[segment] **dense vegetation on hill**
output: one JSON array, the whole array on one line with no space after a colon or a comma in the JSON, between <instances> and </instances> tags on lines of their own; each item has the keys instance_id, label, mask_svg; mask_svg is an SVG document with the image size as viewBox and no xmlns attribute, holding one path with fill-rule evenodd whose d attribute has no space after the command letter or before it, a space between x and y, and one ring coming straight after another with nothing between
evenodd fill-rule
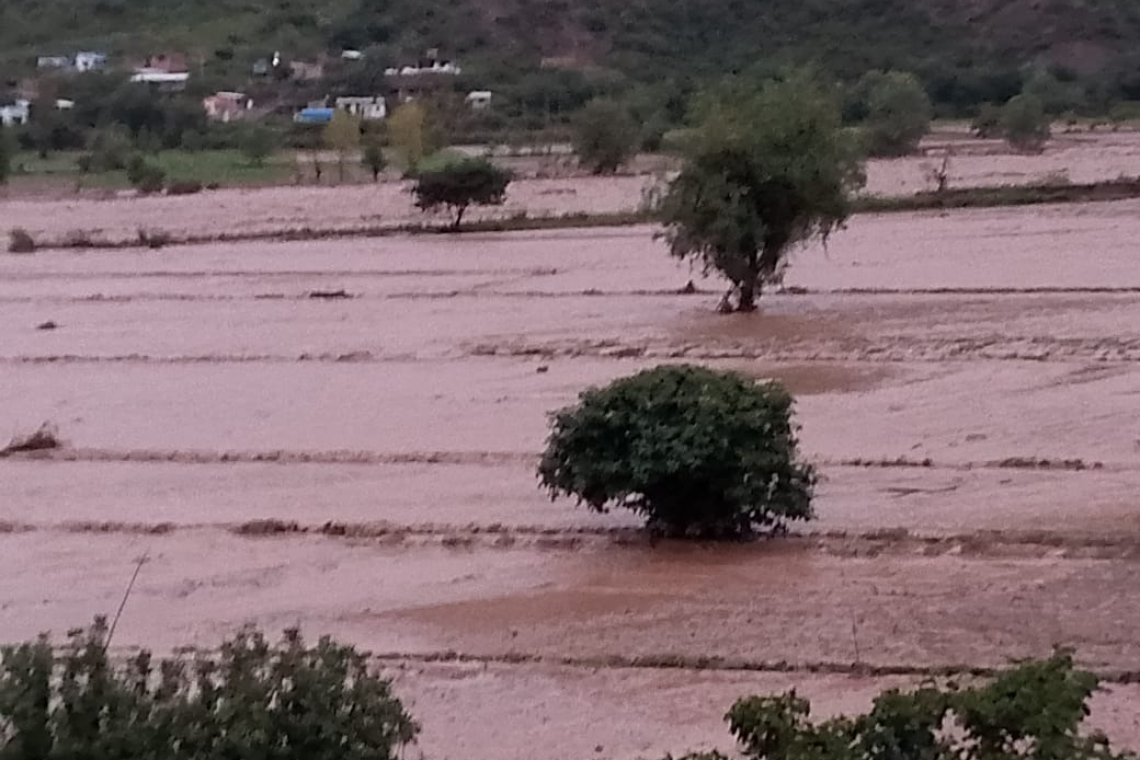
<instances>
[{"instance_id":1,"label":"dense vegetation on hill","mask_svg":"<svg viewBox=\"0 0 1140 760\"><path fill-rule=\"evenodd\" d=\"M765 73L785 64L812 62L843 77L855 78L871 68L916 71L938 104L1005 99L1018 90L1021 67L1030 63L1054 65L1067 73L1094 74L1106 97L1140 97L1140 55L1133 52L1140 41L1140 5L1132 0L273 0L6 0L0 6L0 60L8 70L39 55L97 46L126 57L171 48L186 51L203 71L223 74L249 71L246 64L277 49L290 56L303 57L347 47L369 49L386 63L403 62L431 46L459 59L478 77L491 83L512 80L550 58L603 69L611 79L640 82L712 77L728 71Z\"/></svg>"}]
</instances>

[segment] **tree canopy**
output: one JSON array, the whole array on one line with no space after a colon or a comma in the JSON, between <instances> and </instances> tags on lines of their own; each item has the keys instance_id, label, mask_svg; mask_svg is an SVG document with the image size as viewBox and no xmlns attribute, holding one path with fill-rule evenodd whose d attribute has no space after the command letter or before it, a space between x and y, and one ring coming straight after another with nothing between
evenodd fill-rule
<instances>
[{"instance_id":1,"label":"tree canopy","mask_svg":"<svg viewBox=\"0 0 1140 760\"><path fill-rule=\"evenodd\" d=\"M867 148L872 156L900 156L915 152L921 139L929 132L933 106L921 84L912 73L893 72L871 72L865 76L862 85L866 93L866 115L863 126L868 142Z\"/></svg>"},{"instance_id":2,"label":"tree canopy","mask_svg":"<svg viewBox=\"0 0 1140 760\"><path fill-rule=\"evenodd\" d=\"M1041 152L1051 135L1050 123L1041 99L1032 94L1024 93L1013 98L1003 107L1000 117L1000 133L1013 148L1029 152Z\"/></svg>"},{"instance_id":3,"label":"tree canopy","mask_svg":"<svg viewBox=\"0 0 1140 760\"><path fill-rule=\"evenodd\" d=\"M574 135L574 149L580 162L596 174L612 174L635 155L639 141L638 129L627 109L611 100L594 100L586 106L576 121Z\"/></svg>"},{"instance_id":4,"label":"tree canopy","mask_svg":"<svg viewBox=\"0 0 1140 760\"><path fill-rule=\"evenodd\" d=\"M752 311L762 284L776 278L790 248L817 237L825 240L850 214L852 193L865 182L857 137L842 127L840 109L834 98L820 87L809 73L800 71L753 90L736 84L703 99L699 106L700 120L687 145L685 164L662 198L659 206L672 256L696 259L727 277L738 294L737 310Z\"/></svg>"},{"instance_id":5,"label":"tree canopy","mask_svg":"<svg viewBox=\"0 0 1140 760\"><path fill-rule=\"evenodd\" d=\"M553 497L573 496L597 512L624 506L646 515L653 531L682 536L735 537L751 535L756 528L769 528L813 517L811 502L815 480L813 467L799 460L796 430L791 420L792 398L778 383L759 383L745 376L694 366L660 366L582 393L577 404L554 414L549 439L538 469L540 481Z\"/></svg>"},{"instance_id":6,"label":"tree canopy","mask_svg":"<svg viewBox=\"0 0 1140 760\"><path fill-rule=\"evenodd\" d=\"M449 157L435 165L421 168L417 173L413 191L418 209L429 211L444 207L449 208L455 215L452 227L459 230L466 209L472 205L500 205L505 202L507 188L511 180L511 173L495 165L485 158Z\"/></svg>"}]
</instances>

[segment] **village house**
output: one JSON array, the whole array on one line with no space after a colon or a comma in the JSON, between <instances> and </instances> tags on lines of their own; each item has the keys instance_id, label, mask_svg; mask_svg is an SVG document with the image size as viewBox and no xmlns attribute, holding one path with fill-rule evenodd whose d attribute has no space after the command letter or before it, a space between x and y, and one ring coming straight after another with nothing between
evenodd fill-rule
<instances>
[{"instance_id":1,"label":"village house","mask_svg":"<svg viewBox=\"0 0 1140 760\"><path fill-rule=\"evenodd\" d=\"M226 91L220 91L203 99L203 107L209 119L227 123L245 118L247 114L253 107L253 100L243 93Z\"/></svg>"},{"instance_id":2,"label":"village house","mask_svg":"<svg viewBox=\"0 0 1140 760\"><path fill-rule=\"evenodd\" d=\"M37 58L37 69L67 69L71 67L72 63L71 58L64 56L41 56Z\"/></svg>"},{"instance_id":3,"label":"village house","mask_svg":"<svg viewBox=\"0 0 1140 760\"><path fill-rule=\"evenodd\" d=\"M19 99L10 104L0 105L0 124L7 127L24 125L28 122L30 114L30 101L23 99Z\"/></svg>"},{"instance_id":4,"label":"village house","mask_svg":"<svg viewBox=\"0 0 1140 760\"><path fill-rule=\"evenodd\" d=\"M484 110L491 106L493 95L492 91L479 90L469 92L465 99L466 102L472 110Z\"/></svg>"},{"instance_id":5,"label":"village house","mask_svg":"<svg viewBox=\"0 0 1140 760\"><path fill-rule=\"evenodd\" d=\"M75 71L82 72L100 71L106 68L107 56L102 53L90 51L81 51L75 54L74 63Z\"/></svg>"},{"instance_id":6,"label":"village house","mask_svg":"<svg viewBox=\"0 0 1140 760\"><path fill-rule=\"evenodd\" d=\"M144 62L134 68L134 72L130 79L131 82L147 84L165 92L179 92L184 90L190 77L186 57L176 53L154 55L147 57Z\"/></svg>"},{"instance_id":7,"label":"village house","mask_svg":"<svg viewBox=\"0 0 1140 760\"><path fill-rule=\"evenodd\" d=\"M298 81L317 81L324 78L324 65L320 62L290 61L289 64L290 75L293 80Z\"/></svg>"},{"instance_id":8,"label":"village house","mask_svg":"<svg viewBox=\"0 0 1140 760\"><path fill-rule=\"evenodd\" d=\"M388 114L385 100L382 96L366 97L338 97L335 102L336 108L347 112L367 121L384 120Z\"/></svg>"}]
</instances>

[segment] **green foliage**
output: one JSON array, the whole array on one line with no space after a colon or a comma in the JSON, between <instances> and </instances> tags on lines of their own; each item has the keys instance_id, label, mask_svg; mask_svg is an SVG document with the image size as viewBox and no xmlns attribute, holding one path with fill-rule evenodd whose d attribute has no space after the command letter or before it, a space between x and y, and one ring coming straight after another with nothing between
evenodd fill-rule
<instances>
[{"instance_id":1,"label":"green foliage","mask_svg":"<svg viewBox=\"0 0 1140 760\"><path fill-rule=\"evenodd\" d=\"M127 178L131 185L139 192L143 194L151 194L161 192L166 178L166 172L159 166L146 160L140 155L135 154L129 161L127 167Z\"/></svg>"},{"instance_id":2,"label":"green foliage","mask_svg":"<svg viewBox=\"0 0 1140 760\"><path fill-rule=\"evenodd\" d=\"M386 167L387 161L379 141L374 138L370 138L365 143L364 150L362 156L362 164L371 171L375 182L379 180L380 175Z\"/></svg>"},{"instance_id":3,"label":"green foliage","mask_svg":"<svg viewBox=\"0 0 1140 760\"><path fill-rule=\"evenodd\" d=\"M240 148L241 152L251 166L260 167L264 166L266 159L273 155L278 146L278 138L275 132L266 126L256 124L247 126L243 131L240 141Z\"/></svg>"},{"instance_id":4,"label":"green foliage","mask_svg":"<svg viewBox=\"0 0 1140 760\"><path fill-rule=\"evenodd\" d=\"M0 760L201 760L205 758L273 758L277 760L395 760L401 748L414 740L419 728L392 693L389 683L369 668L366 655L325 638L308 647L296 630L288 630L279 644L270 644L258 631L246 630L223 643L219 657L155 662L149 652L143 651L121 666L112 662L107 653L107 627L101 618L90 629L73 631L67 644L55 651L46 637L0 651Z\"/></svg>"},{"instance_id":5,"label":"green foliage","mask_svg":"<svg viewBox=\"0 0 1140 760\"><path fill-rule=\"evenodd\" d=\"M811 500L815 482L814 468L799 459L796 431L791 421L793 398L776 383L759 384L745 376L693 366L660 366L582 393L576 406L557 411L537 475L552 497L572 496L599 513L617 505L644 514L652 530L680 536L733 537L750 535L758 528L782 527L787 521L812 518Z\"/></svg>"},{"instance_id":6,"label":"green foliage","mask_svg":"<svg viewBox=\"0 0 1140 760\"><path fill-rule=\"evenodd\" d=\"M1002 109L991 103L986 103L981 106L977 115L971 123L971 131L980 138L991 138L1000 137L1002 130Z\"/></svg>"},{"instance_id":7,"label":"green foliage","mask_svg":"<svg viewBox=\"0 0 1140 760\"><path fill-rule=\"evenodd\" d=\"M611 100L595 100L588 104L577 119L574 135L574 149L581 163L588 167L595 174L612 174L635 155L639 142L639 134L637 126L626 109Z\"/></svg>"},{"instance_id":8,"label":"green foliage","mask_svg":"<svg viewBox=\"0 0 1140 760\"><path fill-rule=\"evenodd\" d=\"M856 139L841 127L839 107L806 72L795 72L783 81L770 81L758 91L737 85L706 99L699 105L703 118L690 143L684 167L670 185L659 206L672 256L697 259L726 276L739 292L738 310L754 310L755 298L763 283L776 278L790 248L816 237L825 238L848 219L851 193L865 181Z\"/></svg>"},{"instance_id":9,"label":"green foliage","mask_svg":"<svg viewBox=\"0 0 1140 760\"><path fill-rule=\"evenodd\" d=\"M1040 98L1030 94L1021 94L1011 99L1002 109L1000 121L1001 135L1015 149L1030 152L1041 152L1051 135L1050 122Z\"/></svg>"},{"instance_id":10,"label":"green foliage","mask_svg":"<svg viewBox=\"0 0 1140 760\"><path fill-rule=\"evenodd\" d=\"M341 182L345 181L345 162L347 154L359 146L361 138L361 124L360 119L346 111L338 109L334 113L333 118L324 130L323 137L326 147L336 152L338 159L339 173Z\"/></svg>"},{"instance_id":11,"label":"green foliage","mask_svg":"<svg viewBox=\"0 0 1140 760\"><path fill-rule=\"evenodd\" d=\"M129 133L123 127L107 127L94 133L89 145L90 151L88 155L81 160L80 169L85 172L104 172L125 169L130 160L133 148Z\"/></svg>"},{"instance_id":12,"label":"green foliage","mask_svg":"<svg viewBox=\"0 0 1140 760\"><path fill-rule=\"evenodd\" d=\"M505 202L507 189L512 178L510 172L496 166L485 158L458 158L418 170L413 191L417 207L425 212L445 206L455 213L453 228L459 229L466 209L472 205L500 205Z\"/></svg>"},{"instance_id":13,"label":"green foliage","mask_svg":"<svg viewBox=\"0 0 1140 760\"><path fill-rule=\"evenodd\" d=\"M428 122L426 109L420 104L413 101L398 106L387 119L387 127L389 144L402 155L406 168L413 171L425 156L435 153L441 146L438 135Z\"/></svg>"},{"instance_id":14,"label":"green foliage","mask_svg":"<svg viewBox=\"0 0 1140 760\"><path fill-rule=\"evenodd\" d=\"M6 184L11 174L12 168L12 160L15 153L15 148L14 141L10 135L7 128L0 126L0 185Z\"/></svg>"},{"instance_id":15,"label":"green foliage","mask_svg":"<svg viewBox=\"0 0 1140 760\"><path fill-rule=\"evenodd\" d=\"M921 139L929 132L933 106L921 84L914 75L900 72L871 72L864 76L862 86L866 91L866 116L863 122L863 128L868 140L868 151L875 156L900 156L915 152Z\"/></svg>"},{"instance_id":16,"label":"green foliage","mask_svg":"<svg viewBox=\"0 0 1140 760\"><path fill-rule=\"evenodd\" d=\"M748 757L758 760L848 760L853 757L874 760L1106 760L1133 756L1114 754L1103 737L1085 737L1080 734L1081 723L1088 714L1088 701L1097 687L1096 676L1075 670L1070 655L1060 652L1049 659L1024 662L999 674L991 683L967 688L927 686L908 692L892 689L878 695L869 713L853 718L837 718L820 723L809 722L810 704L792 692L772 697L748 697L737 701L725 717Z\"/></svg>"}]
</instances>

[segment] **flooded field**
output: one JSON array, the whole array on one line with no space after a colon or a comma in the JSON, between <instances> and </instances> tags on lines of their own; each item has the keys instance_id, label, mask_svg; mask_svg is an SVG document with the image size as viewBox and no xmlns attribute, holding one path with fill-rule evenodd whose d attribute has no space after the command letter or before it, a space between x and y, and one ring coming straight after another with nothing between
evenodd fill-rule
<instances>
[{"instance_id":1,"label":"flooded field","mask_svg":"<svg viewBox=\"0 0 1140 760\"><path fill-rule=\"evenodd\" d=\"M0 641L63 630L116 607L138 557L148 558L116 635L117 646L211 646L243 622L335 634L379 653L422 725L425 757L455 760L531 760L536 741L556 760L596 757L629 760L731 744L720 717L737 695L797 688L827 714L862 709L880 688L915 681L934 668L985 666L1072 645L1080 662L1115 679L1094 701L1092 722L1124 746L1140 750L1140 687L1126 683L1140 657L1140 612L1132 602L1140 574L1140 274L1133 241L1140 237L1140 201L1021 209L858 217L826 247L798 252L783 292L765 294L757 315L725 317L712 313L723 286L668 258L652 228L204 246L0 257L0 416L3 437L55 422L68 447L43 455L0 459ZM650 545L627 514L593 515L540 493L533 471L549 414L585 388L660 362L698 362L783 380L797 395L804 451L822 470L817 520L786 539L739 546ZM107 213L42 204L45 225L79 212L133 230L166 200L103 203ZM899 668L911 675L875 677L875 668ZM601 194L581 192L581 203L611 203Z\"/></svg>"},{"instance_id":2,"label":"flooded field","mask_svg":"<svg viewBox=\"0 0 1140 760\"><path fill-rule=\"evenodd\" d=\"M423 215L414 206L409 183L387 182L376 185L273 187L254 189L222 189L189 196L135 198L131 190L114 197L12 198L0 204L0 239L6 240L9 230L21 226L40 240L65 240L69 235L97 241L136 241L140 231L163 231L178 237L206 238L297 230L338 231L447 221L443 216ZM973 139L961 134L939 134L926 140L923 155L868 162L866 193L898 197L935 188L928 176L949 151L949 186L954 188L1063 182L1086 183L1140 176L1140 132L1057 134L1043 155L1015 154L1001 141ZM659 184L660 172L616 177L567 177L559 179L520 179L512 184L504 207L472 210L468 218L509 217L525 214L532 217L633 212L641 208L646 192ZM668 162L651 164L658 169Z\"/></svg>"}]
</instances>

